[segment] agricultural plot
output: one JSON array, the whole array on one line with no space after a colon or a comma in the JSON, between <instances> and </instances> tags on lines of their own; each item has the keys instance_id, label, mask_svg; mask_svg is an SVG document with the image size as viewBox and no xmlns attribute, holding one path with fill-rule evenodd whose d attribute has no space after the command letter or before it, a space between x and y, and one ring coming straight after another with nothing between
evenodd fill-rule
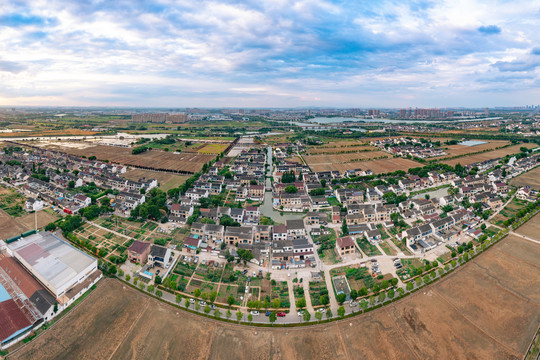
<instances>
[{"instance_id":1,"label":"agricultural plot","mask_svg":"<svg viewBox=\"0 0 540 360\"><path fill-rule=\"evenodd\" d=\"M326 286L326 283L323 278L321 281L309 282L309 295L311 299L312 306L316 307L322 305L321 301L321 297L326 295L327 297L328 295L328 290Z\"/></svg>"},{"instance_id":2,"label":"agricultural plot","mask_svg":"<svg viewBox=\"0 0 540 360\"><path fill-rule=\"evenodd\" d=\"M540 240L540 213L536 215L525 224L519 227L516 231L517 233L522 235L533 239Z\"/></svg>"},{"instance_id":3,"label":"agricultural plot","mask_svg":"<svg viewBox=\"0 0 540 360\"><path fill-rule=\"evenodd\" d=\"M105 145L90 146L83 149L79 148L68 147L61 143L62 146L55 145L45 147L51 148L74 155L82 157L96 156L97 160L107 160L111 162L120 164L144 167L149 169L179 171L184 171L193 173L201 170L203 165L215 158L215 155L194 153L190 152L183 152L176 154L169 152L157 150L148 151L133 156L131 148L105 146Z\"/></svg>"},{"instance_id":4,"label":"agricultural plot","mask_svg":"<svg viewBox=\"0 0 540 360\"><path fill-rule=\"evenodd\" d=\"M358 239L357 237L357 243L363 252L369 257L369 256L373 256L382 255L378 248L363 237L359 237Z\"/></svg>"},{"instance_id":5,"label":"agricultural plot","mask_svg":"<svg viewBox=\"0 0 540 360\"><path fill-rule=\"evenodd\" d=\"M514 197L510 203L501 210L498 214L494 216L490 222L496 225L504 225L504 221L510 218L515 217L516 213L528 204L528 202L523 200L519 200Z\"/></svg>"},{"instance_id":6,"label":"agricultural plot","mask_svg":"<svg viewBox=\"0 0 540 360\"><path fill-rule=\"evenodd\" d=\"M121 175L130 180L137 181L142 178L152 179L156 179L158 181L160 189L166 191L172 188L178 187L186 181L190 177L185 175L181 175L165 172L160 172L135 168L129 170L125 173Z\"/></svg>"},{"instance_id":7,"label":"agricultural plot","mask_svg":"<svg viewBox=\"0 0 540 360\"><path fill-rule=\"evenodd\" d=\"M27 231L35 229L35 221L36 213L29 213L20 217L14 217L10 215L3 210L0 209L0 233L2 238L6 239L13 236L19 235ZM56 220L61 216L54 213L52 214L45 211L37 211L37 225L38 229L43 227Z\"/></svg>"},{"instance_id":8,"label":"agricultural plot","mask_svg":"<svg viewBox=\"0 0 540 360\"><path fill-rule=\"evenodd\" d=\"M496 150L488 151L481 153L468 156L460 157L455 159L451 159L443 162L449 165L454 166L459 163L464 166L474 163L488 160L497 158L501 158L509 154L515 154L520 152L520 147L526 147L530 149L538 146L537 144L529 143L525 143L511 146Z\"/></svg>"},{"instance_id":9,"label":"agricultural plot","mask_svg":"<svg viewBox=\"0 0 540 360\"><path fill-rule=\"evenodd\" d=\"M262 354L287 359L350 359L355 358L378 359L523 359L540 323L540 289L536 286L540 273L540 245L510 236L463 267L430 286L384 308L343 321L306 328L252 328L219 322L185 312L147 296L113 279L103 279L93 294L55 325L17 352L10 354L9 359L130 359L167 358L173 354L176 358L249 359L258 358Z\"/></svg>"},{"instance_id":10,"label":"agricultural plot","mask_svg":"<svg viewBox=\"0 0 540 360\"><path fill-rule=\"evenodd\" d=\"M8 215L15 217L19 217L25 214L25 210L23 208L25 204L25 197L11 189L5 188L4 186L0 186L0 209L4 210Z\"/></svg>"},{"instance_id":11,"label":"agricultural plot","mask_svg":"<svg viewBox=\"0 0 540 360\"><path fill-rule=\"evenodd\" d=\"M306 152L309 155L333 154L358 153L363 152L378 151L379 149L373 146L368 145L364 142L339 142L337 143L331 143L320 146L312 147L308 148Z\"/></svg>"},{"instance_id":12,"label":"agricultural plot","mask_svg":"<svg viewBox=\"0 0 540 360\"><path fill-rule=\"evenodd\" d=\"M104 230L95 226L94 224L86 223L80 228L75 230L74 233L78 239L80 244L81 245L95 252L99 256L112 262L117 262L117 259L123 259L127 258L127 248L131 245L133 241L132 239L117 235L109 231Z\"/></svg>"},{"instance_id":13,"label":"agricultural plot","mask_svg":"<svg viewBox=\"0 0 540 360\"><path fill-rule=\"evenodd\" d=\"M393 256L397 254L397 253L394 248L387 242L392 240L385 240L380 243L380 247L382 248L386 255L390 255Z\"/></svg>"},{"instance_id":14,"label":"agricultural plot","mask_svg":"<svg viewBox=\"0 0 540 360\"><path fill-rule=\"evenodd\" d=\"M371 289L376 283L372 276L369 273L367 267L362 267L346 266L341 268L332 269L330 273L331 273L332 277L335 276L345 275L349 284L351 290L359 290L364 287Z\"/></svg>"},{"instance_id":15,"label":"agricultural plot","mask_svg":"<svg viewBox=\"0 0 540 360\"><path fill-rule=\"evenodd\" d=\"M533 169L514 178L510 182L511 185L522 187L523 186L529 186L535 190L540 190L540 166Z\"/></svg>"},{"instance_id":16,"label":"agricultural plot","mask_svg":"<svg viewBox=\"0 0 540 360\"><path fill-rule=\"evenodd\" d=\"M370 170L375 174L391 172L399 170L407 171L410 168L422 166L421 164L415 161L399 157L393 158L387 153L380 151L374 151L365 153L336 155L314 155L318 157L317 163L311 163L306 159L311 157L306 155L304 158L312 170L316 172L323 171L338 171L343 172L352 169L357 169ZM350 162L351 159L357 158L361 158L361 161ZM349 162L340 162L337 157L341 157L342 161L348 158ZM372 160L374 156L375 158L380 156L385 158Z\"/></svg>"},{"instance_id":17,"label":"agricultural plot","mask_svg":"<svg viewBox=\"0 0 540 360\"><path fill-rule=\"evenodd\" d=\"M397 270L396 273L401 280L406 280L419 274L418 268L419 269L423 269L424 263L423 265L422 261L416 258L411 258L413 259L401 259L401 262L403 266L403 268Z\"/></svg>"},{"instance_id":18,"label":"agricultural plot","mask_svg":"<svg viewBox=\"0 0 540 360\"><path fill-rule=\"evenodd\" d=\"M216 154L216 155L221 153L230 145L226 144L207 144L197 150L198 153L205 154Z\"/></svg>"},{"instance_id":19,"label":"agricultural plot","mask_svg":"<svg viewBox=\"0 0 540 360\"><path fill-rule=\"evenodd\" d=\"M441 148L442 147L446 153L446 155L440 157L430 158L433 159L442 159L454 156L466 155L467 154L474 153L486 150L493 150L510 144L510 141L500 140L479 140L485 142L484 144L480 144L472 146L462 145L446 145L442 144Z\"/></svg>"}]
</instances>

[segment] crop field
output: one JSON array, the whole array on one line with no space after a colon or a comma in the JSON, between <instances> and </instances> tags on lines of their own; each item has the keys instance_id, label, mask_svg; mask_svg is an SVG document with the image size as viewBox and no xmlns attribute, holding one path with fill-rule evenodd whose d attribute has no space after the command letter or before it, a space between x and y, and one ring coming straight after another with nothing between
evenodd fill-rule
<instances>
[{"instance_id":1,"label":"crop field","mask_svg":"<svg viewBox=\"0 0 540 360\"><path fill-rule=\"evenodd\" d=\"M129 165L147 167L151 169L163 169L167 170L196 172L202 169L203 165L214 159L214 155L185 152L178 154L156 150L149 151L139 154L133 156L131 148L113 147L102 145L88 147L83 149L53 146L56 149L77 156L95 156L99 160L108 160L111 162Z\"/></svg>"},{"instance_id":2,"label":"crop field","mask_svg":"<svg viewBox=\"0 0 540 360\"><path fill-rule=\"evenodd\" d=\"M370 145L365 141L346 141L341 140L337 141L334 141L315 146L310 146L307 150L308 155L334 154L345 153L353 153L373 151L378 151L379 149L375 147Z\"/></svg>"},{"instance_id":3,"label":"crop field","mask_svg":"<svg viewBox=\"0 0 540 360\"><path fill-rule=\"evenodd\" d=\"M540 240L540 213L536 215L530 220L525 224L520 227L516 230L517 233L530 238Z\"/></svg>"},{"instance_id":4,"label":"crop field","mask_svg":"<svg viewBox=\"0 0 540 360\"><path fill-rule=\"evenodd\" d=\"M0 137L6 137L4 138L15 137L20 137L41 136L65 136L69 135L78 136L88 136L96 134L96 132L86 130L76 129L65 129L63 130L38 130L19 132L4 133L0 133Z\"/></svg>"},{"instance_id":5,"label":"crop field","mask_svg":"<svg viewBox=\"0 0 540 360\"><path fill-rule=\"evenodd\" d=\"M10 237L15 236L27 231L35 229L35 213L30 213L16 218L8 214L4 211L0 209L0 239L6 239ZM54 214L44 211L37 211L37 224L38 228L44 227L45 225L58 219L59 215Z\"/></svg>"},{"instance_id":6,"label":"crop field","mask_svg":"<svg viewBox=\"0 0 540 360\"><path fill-rule=\"evenodd\" d=\"M136 181L142 178L153 179L157 179L160 189L166 191L172 188L177 187L185 182L189 177L185 175L181 175L165 172L161 172L142 169L134 168L126 171L122 176L128 179Z\"/></svg>"},{"instance_id":7,"label":"crop field","mask_svg":"<svg viewBox=\"0 0 540 360\"><path fill-rule=\"evenodd\" d=\"M363 315L341 321L304 328L255 328L218 322L188 313L162 303L111 279L102 280L95 291L79 306L39 337L8 357L10 359L101 359L105 358L126 359L166 358L215 359L257 359L261 358L294 359L432 359L519 359L523 358L540 322L540 288L534 285L540 274L540 245L510 236L499 244L452 274L420 291L388 306Z\"/></svg>"},{"instance_id":8,"label":"crop field","mask_svg":"<svg viewBox=\"0 0 540 360\"><path fill-rule=\"evenodd\" d=\"M538 145L530 143L520 144L500 149L462 157L445 161L443 162L449 165L454 166L458 163L465 166L474 163L497 158L501 158L509 154L515 154L520 152L520 147L534 148Z\"/></svg>"},{"instance_id":9,"label":"crop field","mask_svg":"<svg viewBox=\"0 0 540 360\"><path fill-rule=\"evenodd\" d=\"M359 168L363 170L370 170L375 174L391 172L398 170L402 170L406 171L410 168L422 166L420 163L404 158L390 158L343 163L331 163L332 156L326 155L322 157L329 159L326 163L322 163L314 165L313 166L308 163L313 171L319 172L320 171L327 171L336 170L342 172L351 169L355 169ZM372 154L375 152L368 152L367 154ZM354 156L359 154L348 154Z\"/></svg>"},{"instance_id":10,"label":"crop field","mask_svg":"<svg viewBox=\"0 0 540 360\"><path fill-rule=\"evenodd\" d=\"M533 189L540 190L540 166L533 169L512 179L510 182L511 185L518 186L529 186Z\"/></svg>"},{"instance_id":11,"label":"crop field","mask_svg":"<svg viewBox=\"0 0 540 360\"><path fill-rule=\"evenodd\" d=\"M511 202L501 210L498 214L494 216L491 222L496 225L503 225L504 221L512 217L515 217L516 213L528 204L528 202L524 200L520 200L514 197Z\"/></svg>"},{"instance_id":12,"label":"crop field","mask_svg":"<svg viewBox=\"0 0 540 360\"><path fill-rule=\"evenodd\" d=\"M216 155L221 153L230 145L226 144L208 144L206 145L196 151L199 153L204 154L216 154Z\"/></svg>"},{"instance_id":13,"label":"crop field","mask_svg":"<svg viewBox=\"0 0 540 360\"><path fill-rule=\"evenodd\" d=\"M479 140L487 143L473 146L459 145L446 145L442 144L442 148L443 148L447 155L438 157L432 159L440 159L448 157L468 154L486 150L490 150L498 148L510 144L510 141L498 140Z\"/></svg>"},{"instance_id":14,"label":"crop field","mask_svg":"<svg viewBox=\"0 0 540 360\"><path fill-rule=\"evenodd\" d=\"M25 197L11 189L9 189L3 186L0 186L0 209L4 210L10 215L16 217L20 217L26 213L23 208L25 204Z\"/></svg>"}]
</instances>

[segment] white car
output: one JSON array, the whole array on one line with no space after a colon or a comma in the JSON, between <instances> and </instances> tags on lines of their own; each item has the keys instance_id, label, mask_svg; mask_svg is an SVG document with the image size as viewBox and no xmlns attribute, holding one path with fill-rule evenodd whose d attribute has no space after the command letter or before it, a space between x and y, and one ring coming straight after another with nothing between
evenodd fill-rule
<instances>
[{"instance_id":1,"label":"white car","mask_svg":"<svg viewBox=\"0 0 540 360\"><path fill-rule=\"evenodd\" d=\"M349 306L352 307L356 307L358 305L357 302L353 301L351 302L350 302Z\"/></svg>"},{"instance_id":2,"label":"white car","mask_svg":"<svg viewBox=\"0 0 540 360\"><path fill-rule=\"evenodd\" d=\"M320 308L315 311L323 313L327 310L325 308Z\"/></svg>"},{"instance_id":3,"label":"white car","mask_svg":"<svg viewBox=\"0 0 540 360\"><path fill-rule=\"evenodd\" d=\"M195 299L191 298L190 301L190 303L194 304L195 303Z\"/></svg>"},{"instance_id":4,"label":"white car","mask_svg":"<svg viewBox=\"0 0 540 360\"><path fill-rule=\"evenodd\" d=\"M201 300L200 302L199 300L199 304L202 306L206 306L206 302Z\"/></svg>"},{"instance_id":5,"label":"white car","mask_svg":"<svg viewBox=\"0 0 540 360\"><path fill-rule=\"evenodd\" d=\"M301 317L304 315L304 311L300 310L302 311L298 311L298 316Z\"/></svg>"},{"instance_id":6,"label":"white car","mask_svg":"<svg viewBox=\"0 0 540 360\"><path fill-rule=\"evenodd\" d=\"M246 295L249 291L249 286L246 286L245 291Z\"/></svg>"},{"instance_id":7,"label":"white car","mask_svg":"<svg viewBox=\"0 0 540 360\"><path fill-rule=\"evenodd\" d=\"M257 316L259 315L259 311L256 311L254 310L250 312L252 314L250 315Z\"/></svg>"}]
</instances>

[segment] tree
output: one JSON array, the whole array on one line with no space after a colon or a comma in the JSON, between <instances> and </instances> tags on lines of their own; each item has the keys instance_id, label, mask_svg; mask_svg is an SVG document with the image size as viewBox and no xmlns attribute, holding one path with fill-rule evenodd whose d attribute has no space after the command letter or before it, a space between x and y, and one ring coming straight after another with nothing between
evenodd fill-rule
<instances>
[{"instance_id":1,"label":"tree","mask_svg":"<svg viewBox=\"0 0 540 360\"><path fill-rule=\"evenodd\" d=\"M57 313L58 309L58 303L55 302L53 309L53 312L56 313Z\"/></svg>"},{"instance_id":2,"label":"tree","mask_svg":"<svg viewBox=\"0 0 540 360\"><path fill-rule=\"evenodd\" d=\"M231 319L229 318L233 315L232 314L230 310L229 308L226 313L226 318L229 319Z\"/></svg>"},{"instance_id":3,"label":"tree","mask_svg":"<svg viewBox=\"0 0 540 360\"><path fill-rule=\"evenodd\" d=\"M378 297L378 300L381 304L386 298L386 294L384 291L380 293Z\"/></svg>"},{"instance_id":4,"label":"tree","mask_svg":"<svg viewBox=\"0 0 540 360\"><path fill-rule=\"evenodd\" d=\"M310 315L309 311L305 310L303 313L303 319L305 322L309 322L311 318L311 313Z\"/></svg>"},{"instance_id":5,"label":"tree","mask_svg":"<svg viewBox=\"0 0 540 360\"><path fill-rule=\"evenodd\" d=\"M235 298L231 295L229 295L228 299L227 297L227 302L229 306L229 307L233 305L235 302Z\"/></svg>"},{"instance_id":6,"label":"tree","mask_svg":"<svg viewBox=\"0 0 540 360\"><path fill-rule=\"evenodd\" d=\"M161 298L163 296L163 292L161 290L157 290L156 292L156 296L159 298Z\"/></svg>"},{"instance_id":7,"label":"tree","mask_svg":"<svg viewBox=\"0 0 540 360\"><path fill-rule=\"evenodd\" d=\"M338 315L339 316L343 318L345 314L345 308L342 306L340 306L337 311Z\"/></svg>"},{"instance_id":8,"label":"tree","mask_svg":"<svg viewBox=\"0 0 540 360\"><path fill-rule=\"evenodd\" d=\"M315 317L319 323L321 321L323 314L322 316L322 312L316 311L315 313Z\"/></svg>"},{"instance_id":9,"label":"tree","mask_svg":"<svg viewBox=\"0 0 540 360\"><path fill-rule=\"evenodd\" d=\"M208 313L212 310L211 309L209 305L206 305L203 310L206 314L210 314Z\"/></svg>"},{"instance_id":10,"label":"tree","mask_svg":"<svg viewBox=\"0 0 540 360\"><path fill-rule=\"evenodd\" d=\"M305 298L301 298L297 299L296 303L296 307L300 309L304 308L305 306L306 308L306 302Z\"/></svg>"},{"instance_id":11,"label":"tree","mask_svg":"<svg viewBox=\"0 0 540 360\"><path fill-rule=\"evenodd\" d=\"M280 303L280 299L278 298L276 298L272 300L272 307L275 309L279 309L279 308L281 304Z\"/></svg>"},{"instance_id":12,"label":"tree","mask_svg":"<svg viewBox=\"0 0 540 360\"><path fill-rule=\"evenodd\" d=\"M341 293L336 296L337 301L339 304L343 304L344 303L346 299L346 295L343 293Z\"/></svg>"},{"instance_id":13,"label":"tree","mask_svg":"<svg viewBox=\"0 0 540 360\"><path fill-rule=\"evenodd\" d=\"M109 274L114 275L117 273L117 267L115 265L111 265L108 270Z\"/></svg>"},{"instance_id":14,"label":"tree","mask_svg":"<svg viewBox=\"0 0 540 360\"><path fill-rule=\"evenodd\" d=\"M345 218L342 223L341 229L343 234L343 235L347 235L349 232L348 233L348 228Z\"/></svg>"},{"instance_id":15,"label":"tree","mask_svg":"<svg viewBox=\"0 0 540 360\"><path fill-rule=\"evenodd\" d=\"M201 297L201 290L197 288L197 289L194 290L193 294L197 300L199 297L200 295Z\"/></svg>"},{"instance_id":16,"label":"tree","mask_svg":"<svg viewBox=\"0 0 540 360\"><path fill-rule=\"evenodd\" d=\"M326 318L329 319L333 317L333 316L332 312L330 308L327 308L326 313Z\"/></svg>"},{"instance_id":17,"label":"tree","mask_svg":"<svg viewBox=\"0 0 540 360\"><path fill-rule=\"evenodd\" d=\"M269 321L273 324L277 319L277 315L275 311L274 311L270 313L269 317Z\"/></svg>"},{"instance_id":18,"label":"tree","mask_svg":"<svg viewBox=\"0 0 540 360\"><path fill-rule=\"evenodd\" d=\"M254 258L254 256L250 250L244 249L238 249L237 252L240 259L244 261L245 264Z\"/></svg>"},{"instance_id":19,"label":"tree","mask_svg":"<svg viewBox=\"0 0 540 360\"><path fill-rule=\"evenodd\" d=\"M180 303L182 300L182 295L180 294L176 294L176 303L179 304L180 304Z\"/></svg>"},{"instance_id":20,"label":"tree","mask_svg":"<svg viewBox=\"0 0 540 360\"><path fill-rule=\"evenodd\" d=\"M389 281L387 280L383 280L381 283L380 287L383 289L387 289L389 286Z\"/></svg>"},{"instance_id":21,"label":"tree","mask_svg":"<svg viewBox=\"0 0 540 360\"><path fill-rule=\"evenodd\" d=\"M239 310L236 313L236 317L238 322L240 322L243 317L243 313Z\"/></svg>"},{"instance_id":22,"label":"tree","mask_svg":"<svg viewBox=\"0 0 540 360\"><path fill-rule=\"evenodd\" d=\"M213 304L217 297L217 293L216 291L212 291L209 296L209 301Z\"/></svg>"},{"instance_id":23,"label":"tree","mask_svg":"<svg viewBox=\"0 0 540 360\"><path fill-rule=\"evenodd\" d=\"M321 305L325 306L329 304L330 300L329 299L329 295L327 294L323 294L325 295L321 295L319 301Z\"/></svg>"},{"instance_id":24,"label":"tree","mask_svg":"<svg viewBox=\"0 0 540 360\"><path fill-rule=\"evenodd\" d=\"M214 316L217 320L218 319L221 317L221 311L218 309L217 308L214 312Z\"/></svg>"},{"instance_id":25,"label":"tree","mask_svg":"<svg viewBox=\"0 0 540 360\"><path fill-rule=\"evenodd\" d=\"M202 291L201 295L200 295L202 300L205 301L207 300L209 295L207 294L209 293L203 292Z\"/></svg>"},{"instance_id":26,"label":"tree","mask_svg":"<svg viewBox=\"0 0 540 360\"><path fill-rule=\"evenodd\" d=\"M360 306L363 310L364 311L366 310L368 306L368 302L364 299L363 298L360 302Z\"/></svg>"},{"instance_id":27,"label":"tree","mask_svg":"<svg viewBox=\"0 0 540 360\"><path fill-rule=\"evenodd\" d=\"M409 291L413 290L414 286L412 281L409 281L406 285L406 289Z\"/></svg>"},{"instance_id":28,"label":"tree","mask_svg":"<svg viewBox=\"0 0 540 360\"><path fill-rule=\"evenodd\" d=\"M390 281L391 285L395 287L397 285L398 281L398 279L396 278L392 278Z\"/></svg>"},{"instance_id":29,"label":"tree","mask_svg":"<svg viewBox=\"0 0 540 360\"><path fill-rule=\"evenodd\" d=\"M286 186L284 190L287 193L293 194L297 192L298 192L298 188L297 188L293 185L288 185L290 186Z\"/></svg>"},{"instance_id":30,"label":"tree","mask_svg":"<svg viewBox=\"0 0 540 360\"><path fill-rule=\"evenodd\" d=\"M394 289L390 289L388 292L388 297L391 299L393 299L395 295L395 293Z\"/></svg>"},{"instance_id":31,"label":"tree","mask_svg":"<svg viewBox=\"0 0 540 360\"><path fill-rule=\"evenodd\" d=\"M75 181L71 180L68 182L68 187L69 189L73 189L75 186Z\"/></svg>"},{"instance_id":32,"label":"tree","mask_svg":"<svg viewBox=\"0 0 540 360\"><path fill-rule=\"evenodd\" d=\"M250 322L250 324L253 320L253 316L250 312L248 315L248 322Z\"/></svg>"}]
</instances>

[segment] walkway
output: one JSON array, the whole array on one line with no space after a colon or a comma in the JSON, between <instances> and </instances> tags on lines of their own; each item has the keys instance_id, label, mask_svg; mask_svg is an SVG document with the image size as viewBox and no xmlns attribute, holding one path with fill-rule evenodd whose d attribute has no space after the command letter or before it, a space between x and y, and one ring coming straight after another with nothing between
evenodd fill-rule
<instances>
[{"instance_id":1,"label":"walkway","mask_svg":"<svg viewBox=\"0 0 540 360\"><path fill-rule=\"evenodd\" d=\"M302 285L303 285L304 293L304 297L306 301L306 309L312 314L314 314L314 308L313 308L311 299L309 291L309 279L307 278L303 278Z\"/></svg>"},{"instance_id":2,"label":"walkway","mask_svg":"<svg viewBox=\"0 0 540 360\"><path fill-rule=\"evenodd\" d=\"M291 279L288 279L287 282L289 295L290 307L290 315L291 315L295 316L297 311L296 312L296 307L294 293L294 289L293 284Z\"/></svg>"},{"instance_id":3,"label":"walkway","mask_svg":"<svg viewBox=\"0 0 540 360\"><path fill-rule=\"evenodd\" d=\"M540 241L533 239L521 234L514 232L515 231L510 231L509 234L516 236L521 238L535 243L540 244Z\"/></svg>"}]
</instances>

